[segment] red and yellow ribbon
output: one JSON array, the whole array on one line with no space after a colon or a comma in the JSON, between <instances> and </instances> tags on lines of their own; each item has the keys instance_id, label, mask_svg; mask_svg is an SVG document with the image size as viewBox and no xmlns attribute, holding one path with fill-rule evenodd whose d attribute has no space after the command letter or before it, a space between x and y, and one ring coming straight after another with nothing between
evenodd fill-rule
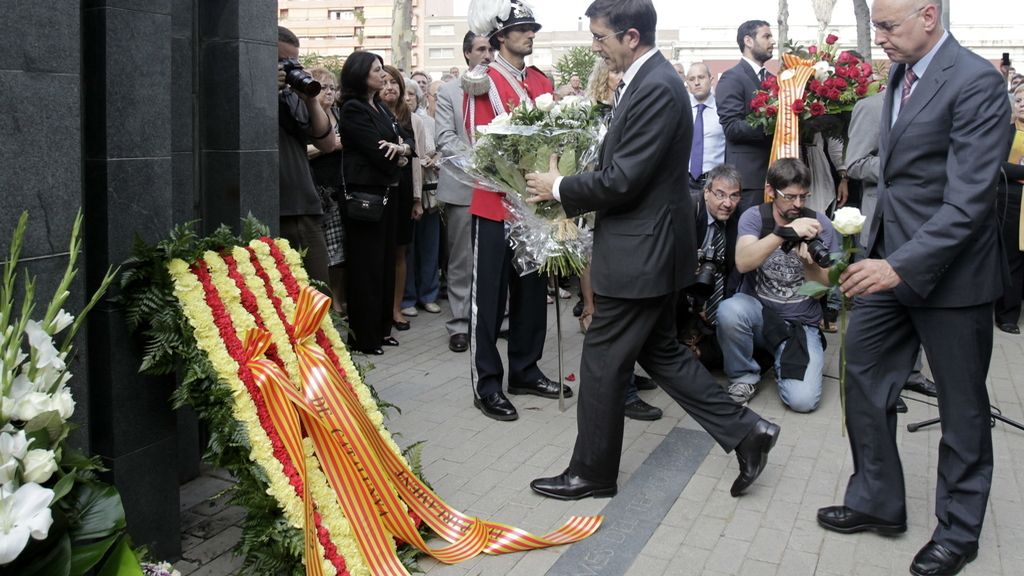
<instances>
[{"instance_id":1,"label":"red and yellow ribbon","mask_svg":"<svg viewBox=\"0 0 1024 576\"><path fill-rule=\"evenodd\" d=\"M776 126L770 155L769 166L778 158L800 158L799 115L793 111L792 106L795 101L803 98L805 89L809 80L815 73L813 67L814 61L800 58L792 54L783 54L783 70L778 77L779 95ZM766 192L764 202L771 202L771 198Z\"/></svg>"}]
</instances>

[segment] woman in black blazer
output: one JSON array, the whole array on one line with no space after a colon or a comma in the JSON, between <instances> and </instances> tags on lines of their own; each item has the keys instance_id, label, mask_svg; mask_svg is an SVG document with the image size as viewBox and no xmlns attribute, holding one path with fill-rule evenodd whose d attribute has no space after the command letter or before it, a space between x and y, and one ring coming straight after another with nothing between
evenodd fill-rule
<instances>
[{"instance_id":1,"label":"woman in black blazer","mask_svg":"<svg viewBox=\"0 0 1024 576\"><path fill-rule=\"evenodd\" d=\"M348 57L341 72L342 96L340 111L340 135L343 148L344 188L349 192L363 192L384 195L386 202L383 216L377 223L357 220L345 216L347 269L346 286L350 324L353 335L349 345L354 349L369 354L383 354L382 346L398 346L398 341L391 336L392 310L395 283L396 197L401 168L407 165L414 149L400 137L395 118L379 100L378 92L383 87L385 76L381 57L372 53L359 51Z\"/></svg>"}]
</instances>

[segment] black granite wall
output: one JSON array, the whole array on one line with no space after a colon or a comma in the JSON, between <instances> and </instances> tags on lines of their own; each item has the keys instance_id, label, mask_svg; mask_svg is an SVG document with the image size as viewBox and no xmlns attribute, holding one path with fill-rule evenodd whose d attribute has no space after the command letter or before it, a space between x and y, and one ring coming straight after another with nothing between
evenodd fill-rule
<instances>
[{"instance_id":1,"label":"black granite wall","mask_svg":"<svg viewBox=\"0 0 1024 576\"><path fill-rule=\"evenodd\" d=\"M11 232L21 210L30 210L30 228L23 253L44 294L52 290L67 263L67 243L74 215L81 209L86 214L84 255L69 307L76 311L107 268L127 258L135 236L155 243L175 224L198 219L202 230L211 230L223 222L236 227L248 211L275 226L277 221L276 86L276 1L124 0L6 2L0 24L0 174L0 254L7 251ZM103 457L122 496L134 542L149 546L155 558L175 559L180 553L178 482L198 471L199 440L194 415L173 413L168 402L174 378L152 380L137 375L140 345L129 336L117 307L105 302L94 310L77 347L72 384L77 404L75 419L82 424L72 441Z\"/></svg>"}]
</instances>

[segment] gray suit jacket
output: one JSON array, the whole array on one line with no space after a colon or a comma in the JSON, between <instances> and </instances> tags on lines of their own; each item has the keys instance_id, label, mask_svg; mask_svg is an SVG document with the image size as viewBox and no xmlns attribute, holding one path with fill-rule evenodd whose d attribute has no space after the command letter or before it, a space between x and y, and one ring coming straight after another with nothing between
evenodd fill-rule
<instances>
[{"instance_id":1,"label":"gray suit jacket","mask_svg":"<svg viewBox=\"0 0 1024 576\"><path fill-rule=\"evenodd\" d=\"M465 152L470 143L466 132L463 111L463 93L458 79L453 79L442 86L438 92L435 115L436 127L435 134L437 149L444 158ZM471 204L473 188L462 182L454 176L449 164L443 163L440 171L437 192L438 199L448 204L467 206Z\"/></svg>"},{"instance_id":2,"label":"gray suit jacket","mask_svg":"<svg viewBox=\"0 0 1024 576\"><path fill-rule=\"evenodd\" d=\"M991 64L964 48L950 35L936 54L893 125L892 119L892 94L884 99L879 152L880 163L879 202L872 223L868 254L885 257L904 281L895 289L896 298L906 306L959 307L984 304L995 300L1002 292L1007 275L1006 262L994 211L996 179L1000 166L1008 154L1006 131L1010 129L1009 109L1000 75ZM904 75L905 65L893 66L888 85L898 91Z\"/></svg>"},{"instance_id":3,"label":"gray suit jacket","mask_svg":"<svg viewBox=\"0 0 1024 576\"><path fill-rule=\"evenodd\" d=\"M849 130L848 143L845 157L848 177L862 181L864 194L875 195L878 178L880 160L878 156L879 136L881 128L884 99L893 95L889 92L884 91L872 96L858 101L853 109Z\"/></svg>"},{"instance_id":4,"label":"gray suit jacket","mask_svg":"<svg viewBox=\"0 0 1024 576\"><path fill-rule=\"evenodd\" d=\"M599 171L563 178L559 188L561 203L569 216L597 210L597 217L591 271L594 292L603 296L627 299L650 298L674 293L690 283L696 266L696 246L693 223L694 208L688 189L688 159L692 140L692 119L688 94L674 67L659 53L655 53L640 69L622 95L604 141Z\"/></svg>"}]
</instances>

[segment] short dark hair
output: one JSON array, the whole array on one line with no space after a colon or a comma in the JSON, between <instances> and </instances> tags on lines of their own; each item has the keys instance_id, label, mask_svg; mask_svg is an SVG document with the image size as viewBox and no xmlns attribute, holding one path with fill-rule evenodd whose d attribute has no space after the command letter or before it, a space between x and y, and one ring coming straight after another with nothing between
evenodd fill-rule
<instances>
[{"instance_id":1,"label":"short dark hair","mask_svg":"<svg viewBox=\"0 0 1024 576\"><path fill-rule=\"evenodd\" d=\"M724 180L729 183L733 184L742 189L742 182L740 174L736 167L731 164L722 163L712 168L707 174L704 189L711 190L712 185L715 180Z\"/></svg>"},{"instance_id":2,"label":"short dark hair","mask_svg":"<svg viewBox=\"0 0 1024 576\"><path fill-rule=\"evenodd\" d=\"M341 103L351 99L365 99L369 89L367 80L375 59L383 65L383 59L375 53L364 51L355 51L347 58L343 66L340 77L341 87ZM375 94L374 99L378 98Z\"/></svg>"},{"instance_id":3,"label":"short dark hair","mask_svg":"<svg viewBox=\"0 0 1024 576\"><path fill-rule=\"evenodd\" d=\"M286 43L297 48L301 45L298 38L290 29L282 26L278 26L278 42Z\"/></svg>"},{"instance_id":4,"label":"short dark hair","mask_svg":"<svg viewBox=\"0 0 1024 576\"><path fill-rule=\"evenodd\" d=\"M779 158L768 169L766 177L767 182L772 188L775 191L783 190L793 185L797 185L805 189L810 189L811 183L811 174L809 168L801 160L794 158Z\"/></svg>"},{"instance_id":5,"label":"short dark hair","mask_svg":"<svg viewBox=\"0 0 1024 576\"><path fill-rule=\"evenodd\" d=\"M655 46L656 39L657 14L651 0L594 0L586 10L585 14L589 19L605 18L612 29L616 31L634 28L640 33L640 44L644 46Z\"/></svg>"},{"instance_id":6,"label":"short dark hair","mask_svg":"<svg viewBox=\"0 0 1024 576\"><path fill-rule=\"evenodd\" d=\"M466 55L470 53L473 49L473 45L477 36L471 29L465 35L463 39L462 46L462 50L467 66L469 63L469 59Z\"/></svg>"},{"instance_id":7,"label":"short dark hair","mask_svg":"<svg viewBox=\"0 0 1024 576\"><path fill-rule=\"evenodd\" d=\"M745 47L744 38L748 36L755 37L758 29L765 26L770 27L768 22L761 20L749 20L740 25L737 31L737 41L739 49L742 53Z\"/></svg>"}]
</instances>

